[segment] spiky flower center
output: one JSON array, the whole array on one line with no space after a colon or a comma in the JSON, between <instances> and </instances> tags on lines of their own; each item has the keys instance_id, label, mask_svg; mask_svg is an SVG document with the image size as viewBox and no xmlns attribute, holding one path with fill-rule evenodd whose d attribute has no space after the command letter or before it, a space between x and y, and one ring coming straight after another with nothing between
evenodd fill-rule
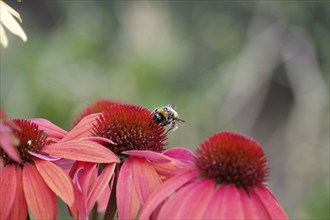
<instances>
[{"instance_id":1,"label":"spiky flower center","mask_svg":"<svg viewBox=\"0 0 330 220\"><path fill-rule=\"evenodd\" d=\"M13 133L15 137L19 140L19 144L16 146L21 158L23 162L23 163L28 162L32 162L32 157L29 153L29 151L35 153L41 153L41 151L42 147L46 145L48 143L47 140L47 136L44 135L43 131L39 130L37 125L27 120L19 120L17 119L12 121L18 126L22 129L19 131L13 130ZM17 162L13 160L0 148L0 154L1 156L4 160L6 164L17 164Z\"/></svg>"},{"instance_id":2,"label":"spiky flower center","mask_svg":"<svg viewBox=\"0 0 330 220\"><path fill-rule=\"evenodd\" d=\"M139 106L124 104L119 104L111 107L102 113L102 115L98 118L93 131L94 135L107 138L116 143L117 144L108 144L107 147L111 149L115 154L120 155L122 151L135 150L149 150L159 152L163 151L167 137L166 136L164 128L159 123L155 123L150 111L147 109Z\"/></svg>"},{"instance_id":3,"label":"spiky flower center","mask_svg":"<svg viewBox=\"0 0 330 220\"><path fill-rule=\"evenodd\" d=\"M268 174L267 159L260 145L252 139L243 135L229 132L220 132L212 136L201 144L201 147L197 149L196 153L197 155L197 166L202 177L215 179L218 184L234 184L238 187L242 187L247 190L251 186L260 184L264 181Z\"/></svg>"}]
</instances>

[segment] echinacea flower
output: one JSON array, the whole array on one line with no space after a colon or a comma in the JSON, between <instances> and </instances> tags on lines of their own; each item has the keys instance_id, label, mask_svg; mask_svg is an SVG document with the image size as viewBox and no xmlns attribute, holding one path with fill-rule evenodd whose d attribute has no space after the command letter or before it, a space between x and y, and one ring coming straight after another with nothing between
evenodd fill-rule
<instances>
[{"instance_id":1,"label":"echinacea flower","mask_svg":"<svg viewBox=\"0 0 330 220\"><path fill-rule=\"evenodd\" d=\"M121 164L117 164L114 173L114 177L107 185L111 190L105 215L105 219L112 219L118 209L118 219L134 219L146 199L154 189L164 182L164 180L178 172L180 167L190 166L185 161L190 161L189 157L193 156L183 149L172 149L165 152L166 139L167 139L164 127L154 121L150 110L140 106L125 104L116 104L104 111L95 118L92 129L88 130L90 124L80 131L84 136L88 136L88 132L91 132L93 137L100 137L110 140L102 144L116 154L121 160ZM77 177L79 185L83 185L88 186L89 179ZM80 164L79 166L83 169L91 173L95 173L94 166L90 167ZM96 115L90 115L82 119L91 121ZM104 188L106 186L98 184L92 187ZM71 176L78 176L76 172L71 172ZM89 213L91 206L87 204ZM88 190L94 190L89 187Z\"/></svg>"},{"instance_id":2,"label":"echinacea flower","mask_svg":"<svg viewBox=\"0 0 330 220\"><path fill-rule=\"evenodd\" d=\"M2 165L0 169L0 184L1 188L0 195L0 219L26 219L28 214L28 208L33 216L37 219L55 219L57 214L57 202L56 195L60 197L64 202L70 206L74 205L75 199L75 193L71 179L67 173L53 162L61 159L61 157L74 160L81 159L81 160L88 159L93 162L105 162L109 163L114 160L114 156L112 152L104 148L103 146L92 141L80 141L75 140L53 143L54 140L61 139L67 132L59 128L50 122L44 119L34 119L30 120L10 120L10 122L15 124L19 129L11 130L13 136L19 141L14 145L19 154L20 162L12 158L4 149L2 143L0 150ZM90 149L92 155L80 155L86 152ZM64 148L60 153L56 153L61 147ZM8 124L8 119L7 122L0 122ZM50 151L52 155L46 152Z\"/></svg>"},{"instance_id":3,"label":"echinacea flower","mask_svg":"<svg viewBox=\"0 0 330 220\"><path fill-rule=\"evenodd\" d=\"M170 179L154 191L147 200L140 214L139 219L147 219L151 217L158 219L288 219L287 215L279 203L264 182L268 174L267 159L260 145L250 138L239 134L228 132L221 132L214 135L202 143L196 151L195 169L183 173L175 176Z\"/></svg>"},{"instance_id":4,"label":"echinacea flower","mask_svg":"<svg viewBox=\"0 0 330 220\"><path fill-rule=\"evenodd\" d=\"M22 20L18 12L16 11L4 2L0 0L0 28L0 43L5 47L9 46L8 45L8 40L4 27L5 27L11 32L21 38L24 42L27 41L27 37L24 31L14 17L15 17L21 22L23 21Z\"/></svg>"},{"instance_id":5,"label":"echinacea flower","mask_svg":"<svg viewBox=\"0 0 330 220\"><path fill-rule=\"evenodd\" d=\"M26 218L28 213L28 208L34 217L40 219L52 219L56 218L57 210L57 205L56 194L62 198L68 204L72 204L74 198L72 185L69 176L57 166L50 161L54 159L43 154L42 149L48 142L47 137L39 130L37 125L27 120L12 120L19 127L21 131L13 131L14 136L19 140L19 144L16 146L20 156L21 162L14 160L4 151L0 147L0 153L1 157L4 162L4 167L0 170L1 186L1 192L0 199L1 203L0 210L1 219L19 219Z\"/></svg>"}]
</instances>

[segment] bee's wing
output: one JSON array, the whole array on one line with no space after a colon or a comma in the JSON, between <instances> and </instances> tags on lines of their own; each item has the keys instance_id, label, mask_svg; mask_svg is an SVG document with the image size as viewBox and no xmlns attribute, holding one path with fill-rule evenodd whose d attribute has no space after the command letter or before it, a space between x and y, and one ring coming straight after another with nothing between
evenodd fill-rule
<instances>
[{"instance_id":1,"label":"bee's wing","mask_svg":"<svg viewBox=\"0 0 330 220\"><path fill-rule=\"evenodd\" d=\"M168 104L168 106L175 110L176 109L176 105L174 104Z\"/></svg>"},{"instance_id":2,"label":"bee's wing","mask_svg":"<svg viewBox=\"0 0 330 220\"><path fill-rule=\"evenodd\" d=\"M178 118L174 119L179 122L187 122L185 120Z\"/></svg>"}]
</instances>

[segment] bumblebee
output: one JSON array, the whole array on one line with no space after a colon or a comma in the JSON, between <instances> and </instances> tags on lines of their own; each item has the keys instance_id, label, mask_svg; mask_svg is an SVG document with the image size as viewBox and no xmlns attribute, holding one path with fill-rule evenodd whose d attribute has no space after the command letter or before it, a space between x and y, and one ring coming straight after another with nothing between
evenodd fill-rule
<instances>
[{"instance_id":1,"label":"bumblebee","mask_svg":"<svg viewBox=\"0 0 330 220\"><path fill-rule=\"evenodd\" d=\"M178 114L175 110L176 106L173 104L169 104L169 105L161 107L155 108L152 112L154 119L155 122L159 123L163 126L170 126L170 127L167 131L167 132L176 130L178 128L177 123L178 122L185 122L185 120L180 119Z\"/></svg>"}]
</instances>

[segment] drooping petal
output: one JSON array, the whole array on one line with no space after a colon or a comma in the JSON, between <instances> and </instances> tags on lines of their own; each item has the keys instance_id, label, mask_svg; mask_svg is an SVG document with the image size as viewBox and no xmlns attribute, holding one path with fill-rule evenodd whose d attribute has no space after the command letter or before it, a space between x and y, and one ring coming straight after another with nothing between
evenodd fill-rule
<instances>
[{"instance_id":1,"label":"drooping petal","mask_svg":"<svg viewBox=\"0 0 330 220\"><path fill-rule=\"evenodd\" d=\"M102 113L94 113L96 114L92 114L88 115L81 120L74 128L67 133L67 135L60 141L65 142L71 140L77 139L90 136L93 134L91 132L94 126L93 124L99 116Z\"/></svg>"},{"instance_id":2,"label":"drooping petal","mask_svg":"<svg viewBox=\"0 0 330 220\"><path fill-rule=\"evenodd\" d=\"M43 159L41 160L53 161L57 161L61 159L62 158L47 155L41 154L36 153L31 151L28 151L29 154L38 158Z\"/></svg>"},{"instance_id":3,"label":"drooping petal","mask_svg":"<svg viewBox=\"0 0 330 220\"><path fill-rule=\"evenodd\" d=\"M58 206L56 196L47 185L39 173L36 167L32 164L26 163L23 169L23 185L24 193L28 207L30 211L35 218L42 219L56 219Z\"/></svg>"},{"instance_id":4,"label":"drooping petal","mask_svg":"<svg viewBox=\"0 0 330 220\"><path fill-rule=\"evenodd\" d=\"M1 156L0 159L0 170L2 170L5 166L5 162L3 158Z\"/></svg>"},{"instance_id":5,"label":"drooping petal","mask_svg":"<svg viewBox=\"0 0 330 220\"><path fill-rule=\"evenodd\" d=\"M53 162L55 163L55 164L65 170L68 171L70 170L75 161L74 160L66 159L61 159Z\"/></svg>"},{"instance_id":6,"label":"drooping petal","mask_svg":"<svg viewBox=\"0 0 330 220\"><path fill-rule=\"evenodd\" d=\"M136 188L133 181L133 168L132 170L133 163L133 159L129 156L125 161L120 170L119 176L117 182L117 190L116 194L117 198L118 218L119 219L135 219L138 211L140 207L140 203L136 189Z\"/></svg>"},{"instance_id":7,"label":"drooping petal","mask_svg":"<svg viewBox=\"0 0 330 220\"><path fill-rule=\"evenodd\" d=\"M26 219L28 212L28 210L24 194L23 188L22 175L22 171L20 167L15 166L15 174L16 181L17 183L15 196L14 201L11 212L9 214L8 219Z\"/></svg>"},{"instance_id":8,"label":"drooping petal","mask_svg":"<svg viewBox=\"0 0 330 220\"><path fill-rule=\"evenodd\" d=\"M244 212L244 218L247 219L270 219L270 215L267 212L266 208L265 208L256 194L252 192L254 188L250 188L248 195L243 189L239 190L241 191L241 197L240 197L242 205Z\"/></svg>"},{"instance_id":9,"label":"drooping petal","mask_svg":"<svg viewBox=\"0 0 330 220\"><path fill-rule=\"evenodd\" d=\"M81 191L87 194L88 189L91 184L91 179L95 177L92 177L97 175L97 167L95 163L91 163L87 162L76 161L73 165L71 169L69 174L73 180L74 185Z\"/></svg>"},{"instance_id":10,"label":"drooping petal","mask_svg":"<svg viewBox=\"0 0 330 220\"><path fill-rule=\"evenodd\" d=\"M77 161L73 165L70 171L70 176L72 177L74 185L75 191L75 201L74 205L71 206L70 209L76 219L87 219L88 215L87 204L87 193L89 188L91 184L91 179L94 179L94 176L97 175L97 168L95 163L93 163Z\"/></svg>"},{"instance_id":11,"label":"drooping petal","mask_svg":"<svg viewBox=\"0 0 330 220\"><path fill-rule=\"evenodd\" d=\"M193 153L193 152L186 148L172 148L167 150L163 153L163 154L172 158L175 158L181 161L189 163L194 163L196 159L196 157Z\"/></svg>"},{"instance_id":12,"label":"drooping petal","mask_svg":"<svg viewBox=\"0 0 330 220\"><path fill-rule=\"evenodd\" d=\"M172 194L179 188L191 180L197 177L198 176L198 172L194 170L195 171L188 171L186 172L173 177L168 180L163 184L153 191L146 201L140 213L139 218L140 219L148 219L156 208L166 199Z\"/></svg>"},{"instance_id":13,"label":"drooping petal","mask_svg":"<svg viewBox=\"0 0 330 220\"><path fill-rule=\"evenodd\" d=\"M98 206L97 207L98 212L105 212L105 211L107 207L108 202L110 198L111 189L108 185L97 201ZM114 191L113 193L115 193Z\"/></svg>"},{"instance_id":14,"label":"drooping petal","mask_svg":"<svg viewBox=\"0 0 330 220\"><path fill-rule=\"evenodd\" d=\"M24 31L19 24L12 15L13 15L19 19L21 19L18 13L8 5L5 3L1 1L0 3L1 7L0 6L1 14L0 12L1 18L1 23L9 30L14 34L21 38L24 41L28 40L27 39L27 37Z\"/></svg>"},{"instance_id":15,"label":"drooping petal","mask_svg":"<svg viewBox=\"0 0 330 220\"><path fill-rule=\"evenodd\" d=\"M5 48L8 47L8 39L4 28L1 24L0 22L0 44L4 46Z\"/></svg>"},{"instance_id":16,"label":"drooping petal","mask_svg":"<svg viewBox=\"0 0 330 220\"><path fill-rule=\"evenodd\" d=\"M22 161L20 157L19 153L16 146L15 147L16 142L18 145L19 141L13 134L13 131L7 126L2 123L0 123L0 147L7 153L10 158L18 162L19 163L23 162Z\"/></svg>"},{"instance_id":17,"label":"drooping petal","mask_svg":"<svg viewBox=\"0 0 330 220\"><path fill-rule=\"evenodd\" d=\"M146 159L142 158L140 158L132 157L133 161L133 181L140 199L141 204L143 205L145 201L148 197L155 189L157 187L162 183L160 177L150 163Z\"/></svg>"},{"instance_id":18,"label":"drooping petal","mask_svg":"<svg viewBox=\"0 0 330 220\"><path fill-rule=\"evenodd\" d=\"M213 196L210 201L210 205L206 211L204 217L202 218L209 219L244 219L244 212L241 200L241 193L242 193L246 194L243 196L247 196L246 192L242 190L238 190L234 184L221 184L216 190Z\"/></svg>"},{"instance_id":19,"label":"drooping petal","mask_svg":"<svg viewBox=\"0 0 330 220\"><path fill-rule=\"evenodd\" d=\"M5 167L0 171L0 219L7 219L10 211L13 205L16 194L16 187L17 189L19 183L16 182L20 180L16 177L19 175L16 170L15 166L9 165Z\"/></svg>"},{"instance_id":20,"label":"drooping petal","mask_svg":"<svg viewBox=\"0 0 330 220\"><path fill-rule=\"evenodd\" d=\"M188 162L184 162L179 160L157 152L145 150L146 151L138 150L130 150L132 151L127 151L121 152L124 154L133 156L138 157L145 158L153 162L154 162L153 166L160 175L168 178L173 176L181 172L182 172L196 168L195 167L192 163Z\"/></svg>"},{"instance_id":21,"label":"drooping petal","mask_svg":"<svg viewBox=\"0 0 330 220\"><path fill-rule=\"evenodd\" d=\"M95 203L98 198L102 195L105 190L108 185L109 187L109 182L113 175L115 168L116 164L114 163L110 163L112 164L107 164L107 165L103 170L101 174L93 184L91 185L89 190L87 194L87 210L90 210Z\"/></svg>"},{"instance_id":22,"label":"drooping petal","mask_svg":"<svg viewBox=\"0 0 330 220\"><path fill-rule=\"evenodd\" d=\"M260 202L265 208L267 211L267 212L271 219L288 219L288 217L284 210L273 194L271 192L265 185L262 185L258 187L255 187L251 193L252 195L254 194L259 198Z\"/></svg>"},{"instance_id":23,"label":"drooping petal","mask_svg":"<svg viewBox=\"0 0 330 220\"><path fill-rule=\"evenodd\" d=\"M71 179L70 179L69 175L64 172L61 168L57 166L53 163L52 162L38 159L34 159L35 164L39 172L43 179L47 184L50 189L63 200L66 204L70 206L73 205L74 201L74 191Z\"/></svg>"},{"instance_id":24,"label":"drooping petal","mask_svg":"<svg viewBox=\"0 0 330 220\"><path fill-rule=\"evenodd\" d=\"M123 151L122 154L130 155L133 156L137 157L146 158L154 162L160 163L169 162L171 161L171 158L164 155L160 153L154 151L142 150L132 150L128 151Z\"/></svg>"},{"instance_id":25,"label":"drooping petal","mask_svg":"<svg viewBox=\"0 0 330 220\"><path fill-rule=\"evenodd\" d=\"M109 144L116 145L116 143L107 138L95 136L90 136L92 137L85 137L81 139L86 140L87 140L102 144Z\"/></svg>"},{"instance_id":26,"label":"drooping petal","mask_svg":"<svg viewBox=\"0 0 330 220\"><path fill-rule=\"evenodd\" d=\"M198 181L190 183L182 188L176 193L168 199L161 209L157 218L162 219L201 219L205 211L209 205L214 205L209 203L214 191L215 184L216 184L214 180L208 179L203 179Z\"/></svg>"},{"instance_id":27,"label":"drooping petal","mask_svg":"<svg viewBox=\"0 0 330 220\"><path fill-rule=\"evenodd\" d=\"M39 130L43 130L49 137L61 139L65 136L68 132L61 128L57 126L51 122L45 119L41 118L33 118L28 120L38 125Z\"/></svg>"},{"instance_id":28,"label":"drooping petal","mask_svg":"<svg viewBox=\"0 0 330 220\"><path fill-rule=\"evenodd\" d=\"M54 156L62 157L63 158L81 161L101 163L105 163L120 162L119 158L111 151L103 146L97 143L91 141L85 140L70 140L72 141L60 142L46 146L42 150L42 151Z\"/></svg>"},{"instance_id":29,"label":"drooping petal","mask_svg":"<svg viewBox=\"0 0 330 220\"><path fill-rule=\"evenodd\" d=\"M6 123L9 127L10 128L16 131L21 132L22 130L19 126L14 123L8 116L3 109L0 108L0 121L2 121ZM1 127L0 125L0 130L2 131Z\"/></svg>"}]
</instances>

